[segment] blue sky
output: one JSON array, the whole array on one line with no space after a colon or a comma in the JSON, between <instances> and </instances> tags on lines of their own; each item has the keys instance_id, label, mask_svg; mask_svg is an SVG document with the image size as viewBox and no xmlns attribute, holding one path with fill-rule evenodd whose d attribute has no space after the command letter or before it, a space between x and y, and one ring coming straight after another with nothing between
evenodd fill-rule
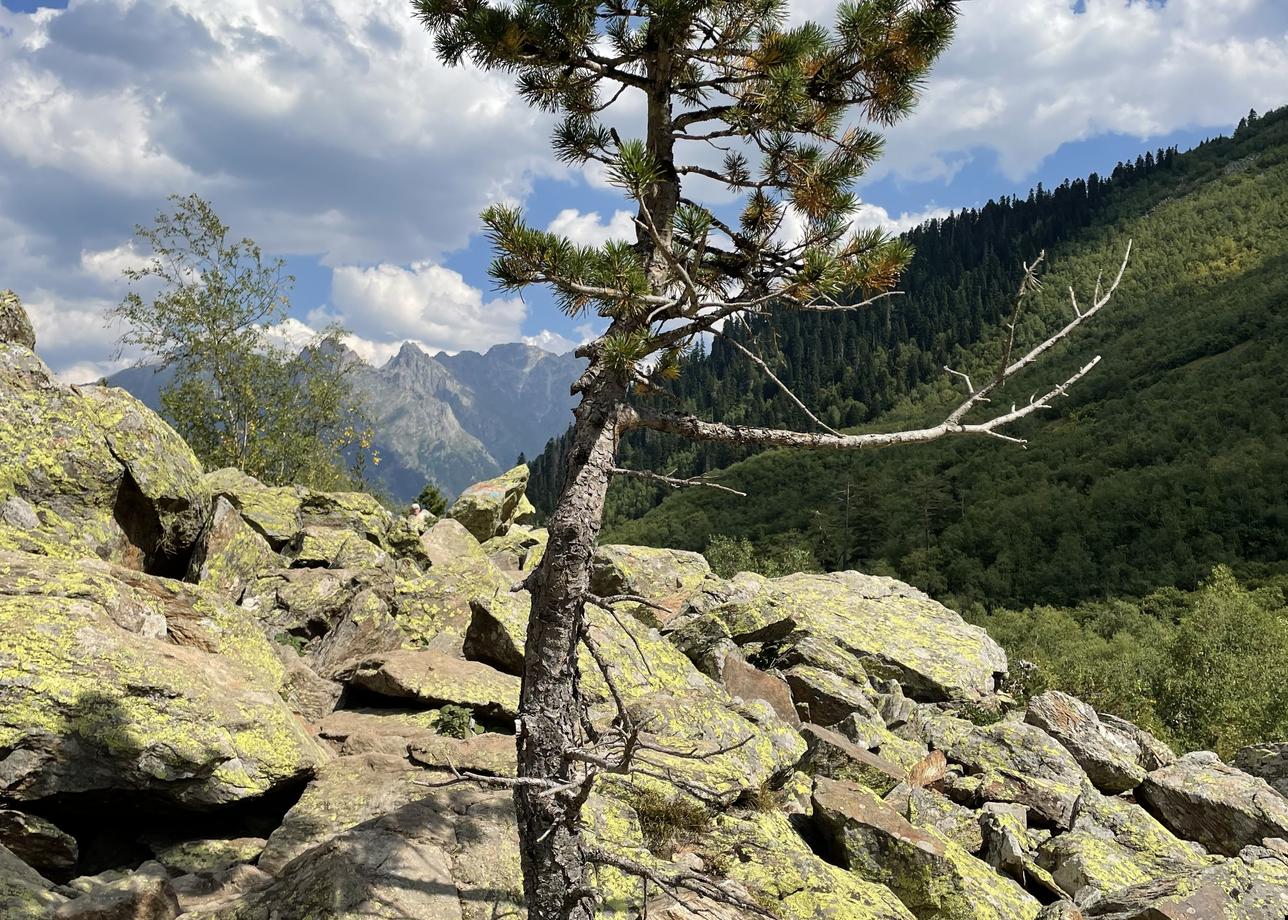
<instances>
[{"instance_id":1,"label":"blue sky","mask_svg":"<svg viewBox=\"0 0 1288 920\"><path fill-rule=\"evenodd\" d=\"M431 351L475 349L522 338L556 349L568 348L594 329L559 315L540 294L522 300L490 290L476 214L493 200L520 202L533 222L590 242L630 227L624 202L593 173L564 169L548 153L549 120L526 109L504 80L469 69L443 69L403 0L78 0L67 5L0 0L0 263L0 285L16 289L31 310L45 359L68 379L90 379L136 357L113 357L116 330L105 325L104 312L121 297L120 268L139 260L130 237L173 193L205 195L233 228L287 258L298 279L291 312L299 332L336 318L354 331L354 347L377 363L410 338ZM870 206L861 219L896 230L933 215L1100 170L1158 145L1188 147L1233 125L1251 107L1263 110L1288 102L1288 4L1280 0L1083 0L965 0L958 38L935 72L917 113L888 134L887 153L859 190ZM824 0L793 0L792 17L830 20L835 5ZM612 117L626 135L638 110L627 102Z\"/></svg>"}]
</instances>

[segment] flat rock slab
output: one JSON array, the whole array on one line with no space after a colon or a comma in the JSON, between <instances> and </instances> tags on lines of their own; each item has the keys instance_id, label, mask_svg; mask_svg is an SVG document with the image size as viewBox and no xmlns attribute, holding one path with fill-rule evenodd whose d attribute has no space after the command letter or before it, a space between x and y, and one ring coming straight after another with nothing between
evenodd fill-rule
<instances>
[{"instance_id":1,"label":"flat rock slab","mask_svg":"<svg viewBox=\"0 0 1288 920\"><path fill-rule=\"evenodd\" d=\"M1224 763L1212 752L1195 752L1182 757L1174 764L1148 774L1137 791L1138 800L1163 824L1179 836L1198 842L1212 852L1233 856L1246 846L1260 844L1264 838L1288 838L1288 801L1265 781Z\"/></svg>"},{"instance_id":2,"label":"flat rock slab","mask_svg":"<svg viewBox=\"0 0 1288 920\"><path fill-rule=\"evenodd\" d=\"M916 828L862 786L820 778L816 785L813 800L815 826L844 866L864 879L888 886L915 916L958 920L1035 920L1042 906L1014 881L996 873L993 869L935 831Z\"/></svg>"},{"instance_id":3,"label":"flat rock slab","mask_svg":"<svg viewBox=\"0 0 1288 920\"><path fill-rule=\"evenodd\" d=\"M965 623L961 617L914 588L893 579L843 572L823 575L797 574L774 580L744 572L730 582L708 582L677 618L677 626L695 618L714 617L737 643L780 642L785 653L808 638L816 641L859 664L868 675L897 679L909 694L921 700L978 699L994 693L998 676L1008 671L1005 652L981 629ZM816 653L806 656L815 667L826 667Z\"/></svg>"},{"instance_id":4,"label":"flat rock slab","mask_svg":"<svg viewBox=\"0 0 1288 920\"><path fill-rule=\"evenodd\" d=\"M471 710L481 719L515 719L517 714L520 680L481 663L455 658L438 652L415 650L399 650L359 661L340 673L337 677L345 683L392 699L411 700L430 708L451 704L463 706Z\"/></svg>"},{"instance_id":5,"label":"flat rock slab","mask_svg":"<svg viewBox=\"0 0 1288 920\"><path fill-rule=\"evenodd\" d=\"M1139 784L1147 772L1142 765L1142 749L1133 737L1103 723L1092 707L1073 697L1058 691L1050 691L1030 700L1024 720L1048 733L1070 752L1095 786L1104 793L1116 794L1129 791Z\"/></svg>"}]
</instances>

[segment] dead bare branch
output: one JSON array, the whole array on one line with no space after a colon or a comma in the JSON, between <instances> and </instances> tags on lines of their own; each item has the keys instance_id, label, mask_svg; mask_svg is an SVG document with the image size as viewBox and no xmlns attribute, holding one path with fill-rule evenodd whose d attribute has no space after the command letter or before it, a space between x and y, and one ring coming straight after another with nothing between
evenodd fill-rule
<instances>
[{"instance_id":1,"label":"dead bare branch","mask_svg":"<svg viewBox=\"0 0 1288 920\"><path fill-rule=\"evenodd\" d=\"M805 413L808 418L821 428L830 433L839 435L840 433L823 422L775 375L764 360L730 336L721 333L721 337L750 360L754 362L771 381L778 386L783 393Z\"/></svg>"},{"instance_id":2,"label":"dead bare branch","mask_svg":"<svg viewBox=\"0 0 1288 920\"><path fill-rule=\"evenodd\" d=\"M656 482L675 488L694 486L701 486L732 494L741 497L746 497L746 493L712 482L701 477L693 477L682 479L651 472L614 467L609 472L614 475Z\"/></svg>"}]
</instances>

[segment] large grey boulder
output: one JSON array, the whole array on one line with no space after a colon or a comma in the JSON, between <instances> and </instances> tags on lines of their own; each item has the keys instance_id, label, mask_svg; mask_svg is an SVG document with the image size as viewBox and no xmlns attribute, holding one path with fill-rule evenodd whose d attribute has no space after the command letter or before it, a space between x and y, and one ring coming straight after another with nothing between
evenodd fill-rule
<instances>
[{"instance_id":1,"label":"large grey boulder","mask_svg":"<svg viewBox=\"0 0 1288 920\"><path fill-rule=\"evenodd\" d=\"M1247 773L1264 779L1281 794L1288 796L1288 740L1250 745L1238 751L1232 759L1232 764Z\"/></svg>"},{"instance_id":2,"label":"large grey boulder","mask_svg":"<svg viewBox=\"0 0 1288 920\"><path fill-rule=\"evenodd\" d=\"M1194 752L1181 757L1175 764L1149 773L1137 790L1138 799L1163 824L1179 836L1199 843L1213 852L1234 856L1246 846L1260 845L1264 838L1288 838L1288 800L1273 789L1265 780L1223 763L1215 753Z\"/></svg>"},{"instance_id":3,"label":"large grey boulder","mask_svg":"<svg viewBox=\"0 0 1288 920\"><path fill-rule=\"evenodd\" d=\"M481 543L494 537L506 534L520 508L528 480L529 472L527 465L519 465L496 478L475 484L466 489L447 510L447 516L459 522Z\"/></svg>"},{"instance_id":4,"label":"large grey boulder","mask_svg":"<svg viewBox=\"0 0 1288 920\"><path fill-rule=\"evenodd\" d=\"M209 511L209 499L201 481L201 465L180 436L156 415L123 390L95 386L75 387L62 384L36 355L21 345L0 343L0 549L17 549L60 558L99 557L140 569L165 570L181 565L202 530Z\"/></svg>"},{"instance_id":5,"label":"large grey boulder","mask_svg":"<svg viewBox=\"0 0 1288 920\"><path fill-rule=\"evenodd\" d=\"M986 802L1010 802L1024 805L1043 820L1063 829L1071 825L1075 807L1088 780L1084 772L1070 753L1042 730L1027 723L1004 721L982 726L923 708L905 729L917 731L931 748L943 751L949 762L963 766L966 776L949 783L949 793L974 805Z\"/></svg>"},{"instance_id":6,"label":"large grey boulder","mask_svg":"<svg viewBox=\"0 0 1288 920\"><path fill-rule=\"evenodd\" d=\"M91 560L65 562L37 555L0 551L0 796L22 803L60 794L133 791L193 809L244 801L305 780L324 757L281 698L284 670L275 652L246 612L204 589Z\"/></svg>"},{"instance_id":7,"label":"large grey boulder","mask_svg":"<svg viewBox=\"0 0 1288 920\"><path fill-rule=\"evenodd\" d=\"M1025 715L1026 721L1044 730L1070 752L1097 788L1104 792L1115 794L1130 791L1144 778L1146 771L1141 764L1142 753L1140 745L1130 736L1103 723L1092 707L1073 697L1058 691L1050 691L1030 700Z\"/></svg>"},{"instance_id":8,"label":"large grey boulder","mask_svg":"<svg viewBox=\"0 0 1288 920\"><path fill-rule=\"evenodd\" d=\"M868 789L855 784L819 779L813 795L813 821L819 833L843 866L866 880L888 886L915 916L963 920L1035 920L1041 908L1039 902L1012 880L996 873L993 869L932 829L918 829L884 804Z\"/></svg>"},{"instance_id":9,"label":"large grey boulder","mask_svg":"<svg viewBox=\"0 0 1288 920\"><path fill-rule=\"evenodd\" d=\"M897 679L909 695L924 701L956 699L977 700L995 693L997 678L1008 670L1005 652L981 629L967 624L956 614L914 588L894 580L850 571L823 575L798 574L772 580L744 572L728 583L710 579L667 628L677 632L697 628L695 621L712 620L739 646L770 642L785 656L812 640L816 647L799 653L800 664L818 669L831 669L825 662L840 659L855 662L867 676ZM820 648L828 647L834 653L824 658Z\"/></svg>"},{"instance_id":10,"label":"large grey boulder","mask_svg":"<svg viewBox=\"0 0 1288 920\"><path fill-rule=\"evenodd\" d=\"M53 883L42 876L2 845L0 845L0 916L8 920L48 920L54 910L66 900L65 896L57 892Z\"/></svg>"},{"instance_id":11,"label":"large grey boulder","mask_svg":"<svg viewBox=\"0 0 1288 920\"><path fill-rule=\"evenodd\" d=\"M167 872L158 862L148 862L123 878L113 882L94 886L80 896L57 907L50 916L56 920L172 920L179 914L179 903Z\"/></svg>"},{"instance_id":12,"label":"large grey boulder","mask_svg":"<svg viewBox=\"0 0 1288 920\"><path fill-rule=\"evenodd\" d=\"M1250 847L1241 852L1239 857L1198 869L1180 870L1170 876L1137 883L1110 893L1083 909L1087 920L1282 920L1288 916L1288 863L1280 854L1258 847Z\"/></svg>"},{"instance_id":13,"label":"large grey boulder","mask_svg":"<svg viewBox=\"0 0 1288 920\"><path fill-rule=\"evenodd\" d=\"M0 809L0 843L33 868L49 874L70 872L77 865L79 848L75 839L44 818L10 809Z\"/></svg>"}]
</instances>

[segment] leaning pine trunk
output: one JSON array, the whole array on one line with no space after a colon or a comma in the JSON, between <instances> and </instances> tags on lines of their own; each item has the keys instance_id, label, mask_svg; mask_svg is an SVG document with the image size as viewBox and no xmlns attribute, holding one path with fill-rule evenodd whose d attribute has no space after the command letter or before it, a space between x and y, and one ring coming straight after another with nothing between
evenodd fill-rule
<instances>
[{"instance_id":1,"label":"leaning pine trunk","mask_svg":"<svg viewBox=\"0 0 1288 920\"><path fill-rule=\"evenodd\" d=\"M616 449L621 387L600 380L592 383L578 408L561 496L548 525L548 546L536 574L527 636L517 744L520 777L565 781L574 770L566 752L581 745L583 702L577 660L593 552L601 527L605 498ZM530 920L591 920L594 915L594 897L587 885L587 860L578 830L579 809L569 808L564 797L542 796L539 789L519 785L515 793L527 909Z\"/></svg>"}]
</instances>

